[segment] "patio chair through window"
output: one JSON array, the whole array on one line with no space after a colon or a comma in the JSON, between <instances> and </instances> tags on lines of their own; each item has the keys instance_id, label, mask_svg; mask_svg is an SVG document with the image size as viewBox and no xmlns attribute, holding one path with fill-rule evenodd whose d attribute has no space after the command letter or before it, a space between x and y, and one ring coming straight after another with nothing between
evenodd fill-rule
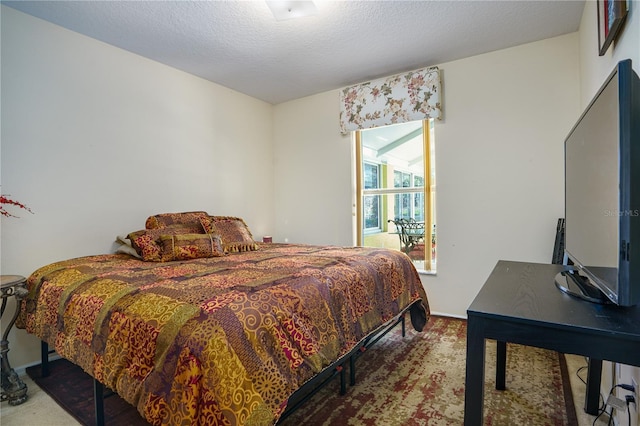
<instances>
[{"instance_id":1,"label":"patio chair through window","mask_svg":"<svg viewBox=\"0 0 640 426\"><path fill-rule=\"evenodd\" d=\"M418 222L412 218L406 219L402 217L387 221L393 223L396 227L396 231L400 239L400 250L411 257L414 260L424 260L424 256L425 248L424 244L425 236L425 227L424 222Z\"/></svg>"}]
</instances>

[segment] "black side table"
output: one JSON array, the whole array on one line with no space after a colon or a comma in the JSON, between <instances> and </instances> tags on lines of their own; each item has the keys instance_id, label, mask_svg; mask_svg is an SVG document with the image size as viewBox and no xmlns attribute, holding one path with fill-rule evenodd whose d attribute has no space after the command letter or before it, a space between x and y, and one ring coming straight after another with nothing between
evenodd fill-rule
<instances>
[{"instance_id":1,"label":"black side table","mask_svg":"<svg viewBox=\"0 0 640 426\"><path fill-rule=\"evenodd\" d=\"M0 287L1 292L2 302L0 313L0 319L4 314L8 297L15 296L16 300L16 307L14 315L4 331L0 345L1 367L1 388L2 386L1 401L7 401L11 405L17 405L21 404L27 400L27 387L10 365L7 355L9 348L8 335L18 316L20 307L20 301L27 296L28 292L26 288L26 278L15 275L2 275Z\"/></svg>"},{"instance_id":2,"label":"black side table","mask_svg":"<svg viewBox=\"0 0 640 426\"><path fill-rule=\"evenodd\" d=\"M510 342L589 357L589 369L585 399L585 412L596 415L598 410L602 362L604 360L640 367L640 306L624 307L613 305L600 305L580 300L559 291L554 284L554 276L565 268L561 265L506 261L501 260L497 264L467 311L467 343L464 426L483 426L483 414L485 351L486 338L497 341L496 389L505 390L506 356L506 343Z\"/></svg>"}]
</instances>

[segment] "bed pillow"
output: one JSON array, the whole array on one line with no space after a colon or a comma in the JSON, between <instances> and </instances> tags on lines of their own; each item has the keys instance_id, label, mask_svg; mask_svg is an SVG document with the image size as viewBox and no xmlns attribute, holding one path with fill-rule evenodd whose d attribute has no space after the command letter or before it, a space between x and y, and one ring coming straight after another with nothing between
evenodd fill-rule
<instances>
[{"instance_id":1,"label":"bed pillow","mask_svg":"<svg viewBox=\"0 0 640 426\"><path fill-rule=\"evenodd\" d=\"M213 234L181 234L177 235L160 235L158 242L160 249L160 261L184 260L213 257L224 256L224 251L222 247L220 236Z\"/></svg>"},{"instance_id":2,"label":"bed pillow","mask_svg":"<svg viewBox=\"0 0 640 426\"><path fill-rule=\"evenodd\" d=\"M227 253L250 251L257 250L259 246L254 240L252 235L248 227L242 218L226 216L208 216L200 220L206 233L211 234L216 234L220 236L224 250Z\"/></svg>"},{"instance_id":3,"label":"bed pillow","mask_svg":"<svg viewBox=\"0 0 640 426\"><path fill-rule=\"evenodd\" d=\"M169 225L163 228L153 229L144 229L130 233L127 237L131 242L132 246L144 261L162 261L161 251L161 247L158 241L161 235L172 235L193 234L193 226L186 224L177 224L175 225Z\"/></svg>"},{"instance_id":4,"label":"bed pillow","mask_svg":"<svg viewBox=\"0 0 640 426\"><path fill-rule=\"evenodd\" d=\"M146 219L145 226L146 229L159 229L171 226L178 225L188 226L192 227L192 233L204 233L201 223L201 219L209 215L203 211L195 211L193 212L167 213L154 215Z\"/></svg>"}]
</instances>

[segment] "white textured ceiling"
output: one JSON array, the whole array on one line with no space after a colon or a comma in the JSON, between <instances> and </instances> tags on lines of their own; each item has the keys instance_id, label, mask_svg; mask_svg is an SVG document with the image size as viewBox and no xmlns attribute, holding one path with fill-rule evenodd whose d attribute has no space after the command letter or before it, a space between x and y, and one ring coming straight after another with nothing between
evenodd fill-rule
<instances>
[{"instance_id":1,"label":"white textured ceiling","mask_svg":"<svg viewBox=\"0 0 640 426\"><path fill-rule=\"evenodd\" d=\"M317 15L277 22L265 1L2 1L3 4L102 41L185 71L270 103L274 104L402 72L578 31L585 0L450 1L316 1Z\"/></svg>"}]
</instances>

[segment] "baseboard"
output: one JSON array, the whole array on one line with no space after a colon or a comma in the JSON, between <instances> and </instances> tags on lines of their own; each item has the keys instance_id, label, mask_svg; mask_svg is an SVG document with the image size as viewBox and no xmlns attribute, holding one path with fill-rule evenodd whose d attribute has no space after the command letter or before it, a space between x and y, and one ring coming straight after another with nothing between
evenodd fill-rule
<instances>
[{"instance_id":1,"label":"baseboard","mask_svg":"<svg viewBox=\"0 0 640 426\"><path fill-rule=\"evenodd\" d=\"M464 315L459 315L447 313L440 312L434 311L432 311L429 313L433 316L447 317L454 318L462 319L466 320L468 316Z\"/></svg>"},{"instance_id":2,"label":"baseboard","mask_svg":"<svg viewBox=\"0 0 640 426\"><path fill-rule=\"evenodd\" d=\"M41 361L37 361L30 363L26 364L16 367L14 367L14 371L21 377L26 375L26 368L41 364ZM49 360L52 361L62 358L59 354L55 353L49 355Z\"/></svg>"}]
</instances>

